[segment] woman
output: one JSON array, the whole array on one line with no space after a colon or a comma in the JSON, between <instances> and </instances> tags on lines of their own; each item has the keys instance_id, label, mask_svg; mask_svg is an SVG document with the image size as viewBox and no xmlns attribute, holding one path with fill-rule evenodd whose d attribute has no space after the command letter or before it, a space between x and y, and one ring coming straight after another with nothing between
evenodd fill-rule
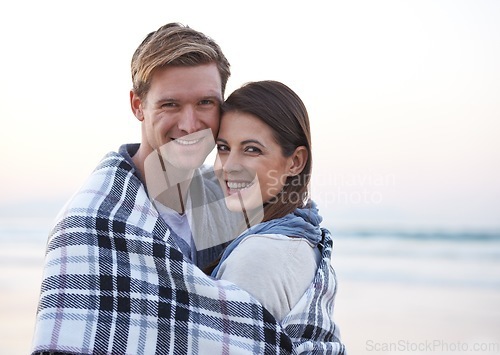
<instances>
[{"instance_id":1,"label":"woman","mask_svg":"<svg viewBox=\"0 0 500 355\"><path fill-rule=\"evenodd\" d=\"M330 340L339 354L344 350L339 340L338 330L333 321L333 303L336 289L335 276L330 264L332 242L328 231L319 227L321 219L314 203L309 198L308 190L312 168L311 139L308 115L305 106L297 94L284 84L274 81L251 82L232 93L222 107L223 112L217 140L218 157L215 164L216 173L225 195L226 204L230 210L244 212L247 229L228 246L212 273L217 278L231 281L257 298L284 327L292 337L309 338L316 342L304 343L304 351L323 349L320 341ZM309 331L296 324L305 317L312 320ZM312 328L322 329L311 337ZM320 318L320 324L311 325Z\"/></svg>"}]
</instances>

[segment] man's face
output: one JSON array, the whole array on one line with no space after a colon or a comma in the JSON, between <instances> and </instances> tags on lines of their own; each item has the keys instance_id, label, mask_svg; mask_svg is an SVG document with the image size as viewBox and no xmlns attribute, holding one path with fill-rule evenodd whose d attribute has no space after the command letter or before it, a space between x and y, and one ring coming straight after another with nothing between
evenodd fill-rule
<instances>
[{"instance_id":1,"label":"man's face","mask_svg":"<svg viewBox=\"0 0 500 355\"><path fill-rule=\"evenodd\" d=\"M214 146L214 139L217 133L220 119L220 106L222 99L220 74L215 63L189 67L176 66L158 70L154 73L149 91L143 100L132 97L132 105L139 108L142 115L143 127L142 145L146 145L148 152L160 149L163 160L172 166L184 170L195 169L201 165Z\"/></svg>"}]
</instances>

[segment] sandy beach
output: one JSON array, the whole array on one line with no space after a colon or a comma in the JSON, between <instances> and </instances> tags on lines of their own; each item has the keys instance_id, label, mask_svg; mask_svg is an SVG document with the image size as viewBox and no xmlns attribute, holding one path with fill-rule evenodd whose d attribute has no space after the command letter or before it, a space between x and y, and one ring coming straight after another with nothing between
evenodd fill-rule
<instances>
[{"instance_id":1,"label":"sandy beach","mask_svg":"<svg viewBox=\"0 0 500 355\"><path fill-rule=\"evenodd\" d=\"M500 354L500 291L468 288L412 285L404 285L393 283L368 283L346 282L340 285L336 306L336 318L341 330L343 340L351 354L359 355L366 354L400 354L404 353L419 354ZM473 351L476 347L480 351Z\"/></svg>"},{"instance_id":2,"label":"sandy beach","mask_svg":"<svg viewBox=\"0 0 500 355\"><path fill-rule=\"evenodd\" d=\"M500 354L500 290L414 285L378 282L374 283L345 281L340 280L340 284L336 304L336 318L349 353L354 355L373 354L467 354ZM2 265L1 274L4 282L7 275L16 275L16 279L3 284L0 296L0 312L2 320L0 324L0 354L29 354L33 329L41 269L33 265L22 268L18 263L14 274L12 266ZM472 351L476 345L481 347L479 351Z\"/></svg>"},{"instance_id":3,"label":"sandy beach","mask_svg":"<svg viewBox=\"0 0 500 355\"><path fill-rule=\"evenodd\" d=\"M23 266L18 263L8 265L0 264L0 279L2 283L0 287L0 354L5 355L29 354L34 326L35 317L42 271L41 262L39 268L33 265L27 266Z\"/></svg>"}]
</instances>

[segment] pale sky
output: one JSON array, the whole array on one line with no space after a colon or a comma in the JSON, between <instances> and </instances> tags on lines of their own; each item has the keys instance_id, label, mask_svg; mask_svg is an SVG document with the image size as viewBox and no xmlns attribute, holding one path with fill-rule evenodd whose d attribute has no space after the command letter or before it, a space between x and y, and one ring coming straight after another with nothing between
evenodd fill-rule
<instances>
[{"instance_id":1,"label":"pale sky","mask_svg":"<svg viewBox=\"0 0 500 355\"><path fill-rule=\"evenodd\" d=\"M260 0L242 3L231 1L21 1L3 2L0 17L1 68L0 103L2 167L0 190L2 214L22 216L32 210L50 213L72 194L107 152L118 148L123 143L140 141L140 126L129 109L128 95L131 85L129 65L132 53L147 33L168 22L182 22L214 38L221 46L233 67L226 94L248 81L268 79L283 81L300 95L308 108L312 126L314 164L313 193L328 226L347 224L404 224L435 227L500 227L500 51L500 0L439 1L326 1L300 2Z\"/></svg>"}]
</instances>

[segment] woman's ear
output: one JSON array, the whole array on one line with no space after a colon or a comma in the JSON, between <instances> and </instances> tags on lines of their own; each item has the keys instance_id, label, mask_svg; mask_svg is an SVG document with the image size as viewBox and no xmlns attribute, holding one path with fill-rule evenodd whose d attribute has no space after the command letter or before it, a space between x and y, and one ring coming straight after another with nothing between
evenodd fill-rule
<instances>
[{"instance_id":1,"label":"woman's ear","mask_svg":"<svg viewBox=\"0 0 500 355\"><path fill-rule=\"evenodd\" d=\"M288 170L289 176L295 176L300 174L304 168L308 160L308 152L305 146L300 146L295 149L295 150L293 154L289 157L289 165Z\"/></svg>"},{"instance_id":2,"label":"woman's ear","mask_svg":"<svg viewBox=\"0 0 500 355\"><path fill-rule=\"evenodd\" d=\"M142 110L142 102L138 95L137 96L133 90L131 90L130 93L130 101L131 109L134 115L139 121L143 121L144 119L143 113Z\"/></svg>"}]
</instances>

